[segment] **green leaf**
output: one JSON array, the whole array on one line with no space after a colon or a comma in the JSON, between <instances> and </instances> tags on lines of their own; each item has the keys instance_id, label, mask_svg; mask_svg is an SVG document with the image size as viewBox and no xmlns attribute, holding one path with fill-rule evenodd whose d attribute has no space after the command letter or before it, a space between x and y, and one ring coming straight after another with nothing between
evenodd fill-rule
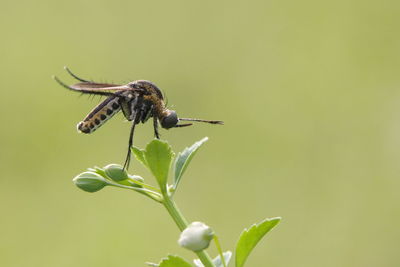
<instances>
[{"instance_id":1,"label":"green leaf","mask_svg":"<svg viewBox=\"0 0 400 267\"><path fill-rule=\"evenodd\" d=\"M230 265L229 264L230 258L231 260L232 253L231 251L227 251L223 253L224 261L225 259L226 266ZM224 266L221 260L220 255L217 256L217 257L213 259L213 264L217 267L224 267ZM195 266L198 267L205 267L199 259L195 259L194 262Z\"/></svg>"},{"instance_id":2,"label":"green leaf","mask_svg":"<svg viewBox=\"0 0 400 267\"><path fill-rule=\"evenodd\" d=\"M168 177L169 170L174 153L172 152L171 148L167 142L156 139L147 144L144 154L144 158L146 163L148 167L152 173L156 178L161 190L166 190L166 186Z\"/></svg>"},{"instance_id":3,"label":"green leaf","mask_svg":"<svg viewBox=\"0 0 400 267\"><path fill-rule=\"evenodd\" d=\"M258 224L252 225L249 229L245 229L240 236L236 246L236 251L235 255L236 267L242 267L247 259L247 258L252 250L266 233L268 233L273 227L279 223L280 218L274 218L270 219L267 219Z\"/></svg>"},{"instance_id":4,"label":"green leaf","mask_svg":"<svg viewBox=\"0 0 400 267\"><path fill-rule=\"evenodd\" d=\"M87 192L95 192L100 190L106 186L108 184L107 180L98 174L94 172L87 171L80 174L76 176L73 180L74 184L81 189Z\"/></svg>"},{"instance_id":5,"label":"green leaf","mask_svg":"<svg viewBox=\"0 0 400 267\"><path fill-rule=\"evenodd\" d=\"M189 263L182 258L178 256L170 255L169 254L167 258L163 258L159 264L149 263L147 263L147 265L157 267L192 267Z\"/></svg>"},{"instance_id":6,"label":"green leaf","mask_svg":"<svg viewBox=\"0 0 400 267\"><path fill-rule=\"evenodd\" d=\"M182 176L194 155L201 146L202 145L208 140L208 137L206 137L201 140L195 143L190 147L185 148L182 152L178 153L178 155L176 158L174 166L174 183L173 187L175 191L180 181Z\"/></svg>"},{"instance_id":7,"label":"green leaf","mask_svg":"<svg viewBox=\"0 0 400 267\"><path fill-rule=\"evenodd\" d=\"M148 166L144 156L145 152L145 150L142 150L138 148L133 146L132 149L131 147L133 153L138 161L140 161L143 165L147 167Z\"/></svg>"}]
</instances>

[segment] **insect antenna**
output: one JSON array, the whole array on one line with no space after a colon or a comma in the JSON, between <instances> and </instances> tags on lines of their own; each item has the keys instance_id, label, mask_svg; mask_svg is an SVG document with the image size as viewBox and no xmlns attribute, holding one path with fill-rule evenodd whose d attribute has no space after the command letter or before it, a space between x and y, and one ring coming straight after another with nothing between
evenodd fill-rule
<instances>
[{"instance_id":1,"label":"insect antenna","mask_svg":"<svg viewBox=\"0 0 400 267\"><path fill-rule=\"evenodd\" d=\"M67 89L72 90L76 90L72 88L63 82L57 77L53 75L52 78L58 83L62 86L66 88Z\"/></svg>"},{"instance_id":2,"label":"insect antenna","mask_svg":"<svg viewBox=\"0 0 400 267\"><path fill-rule=\"evenodd\" d=\"M188 121L199 122L203 122L213 124L218 124L223 125L224 123L223 121L209 120L198 119L190 118L179 118L180 121Z\"/></svg>"},{"instance_id":3,"label":"insect antenna","mask_svg":"<svg viewBox=\"0 0 400 267\"><path fill-rule=\"evenodd\" d=\"M72 72L67 66L64 66L64 69L74 78L79 81L84 82L90 82L90 81L83 79L79 77L73 73Z\"/></svg>"}]
</instances>

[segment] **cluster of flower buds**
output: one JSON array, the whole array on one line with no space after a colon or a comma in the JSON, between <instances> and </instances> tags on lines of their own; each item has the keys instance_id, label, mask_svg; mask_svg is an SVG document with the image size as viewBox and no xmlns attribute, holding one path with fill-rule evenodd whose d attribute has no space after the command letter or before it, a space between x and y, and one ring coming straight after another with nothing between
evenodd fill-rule
<instances>
[{"instance_id":1,"label":"cluster of flower buds","mask_svg":"<svg viewBox=\"0 0 400 267\"><path fill-rule=\"evenodd\" d=\"M80 174L76 176L73 180L76 186L83 190L87 192L96 192L108 185L114 185L119 184L139 188L144 181L142 177L134 175L129 175L125 169L121 165L115 164L110 164L102 168L97 168L99 167L92 168L87 171Z\"/></svg>"}]
</instances>

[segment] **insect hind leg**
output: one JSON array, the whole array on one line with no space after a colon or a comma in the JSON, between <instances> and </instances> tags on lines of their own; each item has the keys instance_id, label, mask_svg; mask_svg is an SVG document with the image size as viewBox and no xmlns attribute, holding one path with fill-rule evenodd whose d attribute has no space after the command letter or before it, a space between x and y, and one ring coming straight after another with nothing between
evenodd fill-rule
<instances>
[{"instance_id":1,"label":"insect hind leg","mask_svg":"<svg viewBox=\"0 0 400 267\"><path fill-rule=\"evenodd\" d=\"M135 127L137 123L136 124L136 119L141 116L140 112L135 112L133 119L130 133L128 145L128 150L127 154L123 168L125 170L127 170L129 168L131 156L131 149L133 145L133 139Z\"/></svg>"},{"instance_id":2,"label":"insect hind leg","mask_svg":"<svg viewBox=\"0 0 400 267\"><path fill-rule=\"evenodd\" d=\"M73 73L72 72L67 66L64 66L64 69L74 78L79 81L84 82L91 82L91 81L83 79L79 77Z\"/></svg>"}]
</instances>

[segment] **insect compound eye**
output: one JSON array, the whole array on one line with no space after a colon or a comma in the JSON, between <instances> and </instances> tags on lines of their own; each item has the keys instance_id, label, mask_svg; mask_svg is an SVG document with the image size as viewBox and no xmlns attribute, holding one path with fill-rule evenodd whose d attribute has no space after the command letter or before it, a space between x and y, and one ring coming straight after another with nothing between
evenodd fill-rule
<instances>
[{"instance_id":1,"label":"insect compound eye","mask_svg":"<svg viewBox=\"0 0 400 267\"><path fill-rule=\"evenodd\" d=\"M175 111L171 110L170 113L161 120L161 126L166 129L168 129L176 126L179 120L178 119L177 115Z\"/></svg>"}]
</instances>

